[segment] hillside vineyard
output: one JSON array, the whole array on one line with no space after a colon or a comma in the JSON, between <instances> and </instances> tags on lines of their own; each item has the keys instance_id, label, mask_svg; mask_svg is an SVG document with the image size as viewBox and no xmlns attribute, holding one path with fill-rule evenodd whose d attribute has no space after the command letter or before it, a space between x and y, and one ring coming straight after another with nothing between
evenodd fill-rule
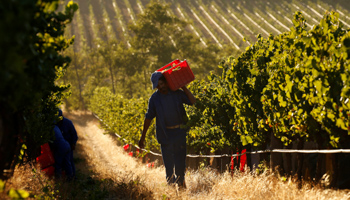
<instances>
[{"instance_id":1,"label":"hillside vineyard","mask_svg":"<svg viewBox=\"0 0 350 200\"><path fill-rule=\"evenodd\" d=\"M242 51L250 44L256 41L256 35L261 34L264 38L271 34L276 35L289 30L292 25L293 14L297 11L302 12L306 19L308 28L311 28L314 24L318 24L325 12L334 10L339 13L340 20L344 25L345 28L350 28L350 2L345 0L313 0L309 1L293 0L270 1L250 0L241 1L223 0L160 0L169 5L169 12L181 19L188 20L191 24L186 27L178 27L183 28L199 37L204 48L209 43L216 43L220 48L224 45L229 45L234 47L238 50ZM128 24L133 24L137 18L138 14L143 12L150 0L93 0L89 1L81 0L76 0L80 8L76 13L72 24L68 31L71 35L75 35L75 48L78 49L85 45L92 47L94 40L101 39L105 41L116 39L124 42L130 46L128 39L131 35L131 31L128 30Z\"/></svg>"}]
</instances>

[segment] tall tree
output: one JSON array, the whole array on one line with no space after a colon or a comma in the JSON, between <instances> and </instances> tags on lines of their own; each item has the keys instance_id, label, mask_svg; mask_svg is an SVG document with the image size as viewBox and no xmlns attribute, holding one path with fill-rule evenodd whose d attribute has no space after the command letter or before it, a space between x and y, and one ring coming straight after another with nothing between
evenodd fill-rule
<instances>
[{"instance_id":1,"label":"tall tree","mask_svg":"<svg viewBox=\"0 0 350 200\"><path fill-rule=\"evenodd\" d=\"M190 23L180 19L169 11L169 5L164 4L156 0L152 0L147 6L144 12L139 15L135 24L130 24L129 27L133 33L133 37L131 40L132 47L140 52L144 61L142 66L144 71L145 79L149 83L149 76L151 72L170 62L173 59L185 59L190 62L194 72L201 77L205 77L209 71L215 69L221 58L223 56L229 52L230 55L239 53L230 48L220 49L216 44L210 43L204 49L198 37L192 33L187 32L185 28Z\"/></svg>"},{"instance_id":2,"label":"tall tree","mask_svg":"<svg viewBox=\"0 0 350 200\"><path fill-rule=\"evenodd\" d=\"M143 14L138 15L137 20L135 24L130 24L129 27L132 31L134 35L131 41L132 47L139 50L145 54L149 57L155 57L155 59L151 66L161 66L169 62L169 60L172 56L173 53L177 50L175 46L174 39L176 35L183 35L178 32L183 32L183 29L178 29L178 27L185 27L185 22L180 20L175 16L168 14L168 6L160 3L157 1L151 1L147 6Z\"/></svg>"}]
</instances>

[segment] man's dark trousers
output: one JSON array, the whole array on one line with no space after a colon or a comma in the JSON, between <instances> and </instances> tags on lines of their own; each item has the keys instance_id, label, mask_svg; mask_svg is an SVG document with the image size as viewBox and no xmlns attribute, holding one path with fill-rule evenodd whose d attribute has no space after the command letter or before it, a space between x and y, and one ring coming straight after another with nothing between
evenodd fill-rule
<instances>
[{"instance_id":1,"label":"man's dark trousers","mask_svg":"<svg viewBox=\"0 0 350 200\"><path fill-rule=\"evenodd\" d=\"M182 184L183 184L185 175L186 161L186 137L184 137L177 141L173 142L169 144L161 144L161 149L163 161L165 167L166 173L166 179L169 184L175 183ZM174 167L175 169L175 175L174 172ZM180 130L183 131L185 130Z\"/></svg>"}]
</instances>

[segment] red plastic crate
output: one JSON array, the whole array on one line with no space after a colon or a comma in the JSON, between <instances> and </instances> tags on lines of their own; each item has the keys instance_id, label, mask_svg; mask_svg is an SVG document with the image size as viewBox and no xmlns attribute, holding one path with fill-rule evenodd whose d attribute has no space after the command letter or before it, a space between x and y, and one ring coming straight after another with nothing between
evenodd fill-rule
<instances>
[{"instance_id":1,"label":"red plastic crate","mask_svg":"<svg viewBox=\"0 0 350 200\"><path fill-rule=\"evenodd\" d=\"M162 73L166 71L167 70L168 70L173 67L180 63L181 61L179 59L175 59L177 60L174 60L161 68L156 71L158 71L162 72Z\"/></svg>"},{"instance_id":2,"label":"red plastic crate","mask_svg":"<svg viewBox=\"0 0 350 200\"><path fill-rule=\"evenodd\" d=\"M51 152L51 149L48 143L44 143L46 144L41 145L41 154L48 153L46 152Z\"/></svg>"},{"instance_id":3,"label":"red plastic crate","mask_svg":"<svg viewBox=\"0 0 350 200\"><path fill-rule=\"evenodd\" d=\"M47 176L52 177L55 175L55 170L54 166L50 166L41 170L47 175Z\"/></svg>"},{"instance_id":4,"label":"red plastic crate","mask_svg":"<svg viewBox=\"0 0 350 200\"><path fill-rule=\"evenodd\" d=\"M186 85L192 81L194 80L194 75L188 64L186 60L185 60L181 62L177 60L172 61L172 62L157 70L158 71L162 72L167 81L169 88L174 91Z\"/></svg>"},{"instance_id":5,"label":"red plastic crate","mask_svg":"<svg viewBox=\"0 0 350 200\"><path fill-rule=\"evenodd\" d=\"M46 168L51 165L53 165L55 162L53 155L53 154L48 143L44 143L46 144L41 145L41 155L36 158L36 161L40 164L41 168L42 169Z\"/></svg>"}]
</instances>

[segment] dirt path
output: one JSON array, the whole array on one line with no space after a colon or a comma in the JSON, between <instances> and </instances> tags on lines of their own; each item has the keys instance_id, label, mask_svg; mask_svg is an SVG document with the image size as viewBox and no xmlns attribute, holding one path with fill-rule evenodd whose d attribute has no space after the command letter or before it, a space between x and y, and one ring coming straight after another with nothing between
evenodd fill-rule
<instances>
[{"instance_id":1,"label":"dirt path","mask_svg":"<svg viewBox=\"0 0 350 200\"><path fill-rule=\"evenodd\" d=\"M100 126L99 120L94 117L91 113L87 112L75 112L67 114L67 117L72 120L75 126L78 133L79 138L77 144L76 155L77 157L86 159L88 164L89 164L89 168L97 170L100 174L106 176L110 176L114 173L135 173L135 169L140 170L146 173L147 168L139 161L135 158L130 157L123 149L122 147L118 146L115 137L109 134L106 134L104 130ZM78 166L80 170L85 170L88 166ZM141 173L137 173L138 175Z\"/></svg>"},{"instance_id":2,"label":"dirt path","mask_svg":"<svg viewBox=\"0 0 350 200\"><path fill-rule=\"evenodd\" d=\"M175 192L174 188L170 188L166 185L165 176L165 171L163 167L149 168L137 158L131 157L126 153L122 147L117 145L116 137L106 133L100 126L99 120L94 117L90 112L78 112L64 113L64 116L72 120L78 133L78 140L74 156L78 161L76 164L77 171L80 171L85 174L91 174L92 178L105 179L113 180L114 183L127 183L131 181L135 182L139 182L143 184L144 190L151 191L154 196L161 196L164 194L157 194L157 191L170 194Z\"/></svg>"},{"instance_id":3,"label":"dirt path","mask_svg":"<svg viewBox=\"0 0 350 200\"><path fill-rule=\"evenodd\" d=\"M350 200L350 190L337 190L329 189L318 186L312 186L306 183L300 189L297 182L292 179L284 181L267 171L257 174L250 172L243 173L237 170L234 174L226 172L221 174L209 168L200 168L194 171L189 169L186 173L186 179L187 189L179 191L177 187L167 186L165 179L165 172L164 167L160 166L153 168L149 168L139 160L128 155L121 146L118 146L116 139L109 134L105 134L98 121L91 113L77 112L68 113L63 112L64 116L72 120L77 130L79 137L75 152L75 161L78 174L78 180L74 182L69 182L56 185L47 176L42 176L33 170L32 165L28 165L17 168L13 177L7 181L8 191L11 187L31 191L35 194L40 191L38 194L59 197L58 199L177 199L248 199L260 200L273 199L287 199L291 200L298 199L317 200L321 199ZM0 192L0 199L8 199L7 192ZM60 186L58 194L51 185Z\"/></svg>"},{"instance_id":4,"label":"dirt path","mask_svg":"<svg viewBox=\"0 0 350 200\"><path fill-rule=\"evenodd\" d=\"M72 120L77 130L79 138L75 152L75 158L77 158L76 167L78 171L95 179L102 180L111 180L109 199L350 199L350 191L341 191L318 188L313 188L306 185L301 189L294 183L290 180L287 184L277 179L273 174L265 173L259 175L259 176L237 172L232 178L230 173L219 174L209 169L202 169L194 171L187 171L186 176L187 190L180 191L175 187L167 186L165 179L165 171L163 166L148 168L146 164L135 158L129 156L122 147L117 145L116 138L109 134L105 134L98 120L89 112L77 112L67 113L63 112L64 116Z\"/></svg>"}]
</instances>

